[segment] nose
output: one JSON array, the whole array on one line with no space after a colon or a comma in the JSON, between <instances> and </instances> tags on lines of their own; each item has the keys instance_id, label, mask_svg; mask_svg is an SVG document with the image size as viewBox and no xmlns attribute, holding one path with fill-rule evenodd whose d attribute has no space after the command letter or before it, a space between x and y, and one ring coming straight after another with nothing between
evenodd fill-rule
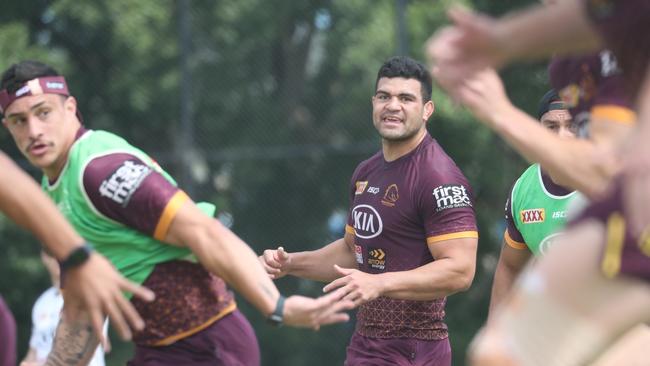
<instances>
[{"instance_id":1,"label":"nose","mask_svg":"<svg viewBox=\"0 0 650 366\"><path fill-rule=\"evenodd\" d=\"M390 110L399 110L401 107L401 105L398 98L396 97L391 97L387 104L386 103L386 108Z\"/></svg>"},{"instance_id":2,"label":"nose","mask_svg":"<svg viewBox=\"0 0 650 366\"><path fill-rule=\"evenodd\" d=\"M43 133L42 125L38 118L34 116L29 116L27 122L27 128L29 137L33 139L36 139L42 135Z\"/></svg>"}]
</instances>

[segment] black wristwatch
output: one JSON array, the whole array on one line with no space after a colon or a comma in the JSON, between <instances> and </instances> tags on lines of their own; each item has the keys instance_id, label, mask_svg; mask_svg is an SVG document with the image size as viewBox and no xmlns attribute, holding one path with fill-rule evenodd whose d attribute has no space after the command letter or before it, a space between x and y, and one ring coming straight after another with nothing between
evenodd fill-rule
<instances>
[{"instance_id":1,"label":"black wristwatch","mask_svg":"<svg viewBox=\"0 0 650 366\"><path fill-rule=\"evenodd\" d=\"M86 262L89 258L93 250L86 242L81 246L76 248L64 259L59 262L61 273L69 269L77 267Z\"/></svg>"},{"instance_id":2,"label":"black wristwatch","mask_svg":"<svg viewBox=\"0 0 650 366\"><path fill-rule=\"evenodd\" d=\"M276 306L276 307L273 313L268 316L267 321L271 324L278 327L282 325L283 323L283 312L284 308L285 298L284 296L280 295L277 301Z\"/></svg>"}]
</instances>

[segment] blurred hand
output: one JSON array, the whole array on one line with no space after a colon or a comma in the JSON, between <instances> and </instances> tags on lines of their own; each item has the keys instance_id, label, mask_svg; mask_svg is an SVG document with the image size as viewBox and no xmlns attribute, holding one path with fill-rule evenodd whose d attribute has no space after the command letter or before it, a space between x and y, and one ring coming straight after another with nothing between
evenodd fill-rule
<instances>
[{"instance_id":1,"label":"blurred hand","mask_svg":"<svg viewBox=\"0 0 650 366\"><path fill-rule=\"evenodd\" d=\"M83 310L88 311L95 332L104 347L111 349L108 340L104 337L102 329L105 316L108 316L123 339L128 340L133 336L131 330L142 330L145 324L129 300L124 297L123 291L133 293L133 295L145 301L152 301L155 296L150 290L132 283L120 275L108 260L96 253L92 253L90 257L85 263L78 267L70 269L65 272L65 287L63 292L65 300L64 313L70 319L76 319Z\"/></svg>"},{"instance_id":2,"label":"blurred hand","mask_svg":"<svg viewBox=\"0 0 650 366\"><path fill-rule=\"evenodd\" d=\"M323 325L345 322L349 321L349 315L344 311L354 309L354 305L351 301L343 300L346 292L339 290L315 299L297 295L291 296L286 299L284 307L284 323L290 326L299 327L307 327L317 330Z\"/></svg>"},{"instance_id":3,"label":"blurred hand","mask_svg":"<svg viewBox=\"0 0 650 366\"><path fill-rule=\"evenodd\" d=\"M270 278L274 279L278 279L286 275L289 271L289 267L291 263L291 258L290 254L285 251L283 247L278 247L278 249L276 250L269 249L264 251L262 255L259 258L262 265L268 274Z\"/></svg>"},{"instance_id":4,"label":"blurred hand","mask_svg":"<svg viewBox=\"0 0 650 366\"><path fill-rule=\"evenodd\" d=\"M433 76L442 78L440 83L456 101L460 103L471 111L474 116L489 127L493 127L498 123L503 121L502 117L508 114L513 107L505 92L503 84L499 76L494 69L486 68L473 73L460 83L452 85L447 85L443 75L437 73Z\"/></svg>"},{"instance_id":5,"label":"blurred hand","mask_svg":"<svg viewBox=\"0 0 650 366\"><path fill-rule=\"evenodd\" d=\"M425 53L432 69L438 69L439 77L444 77L447 85L459 83L468 75L487 67L498 67L504 64L508 59L507 42L502 41L496 22L491 18L460 7L452 7L447 14L454 24L435 33L427 42L425 46Z\"/></svg>"},{"instance_id":6,"label":"blurred hand","mask_svg":"<svg viewBox=\"0 0 650 366\"><path fill-rule=\"evenodd\" d=\"M342 276L328 284L323 289L324 292L329 292L337 288L345 293L343 300L348 300L353 302L356 307L362 304L375 299L381 295L382 289L382 282L377 279L374 275L363 272L356 269L342 268L337 265L334 265L335 270Z\"/></svg>"}]
</instances>

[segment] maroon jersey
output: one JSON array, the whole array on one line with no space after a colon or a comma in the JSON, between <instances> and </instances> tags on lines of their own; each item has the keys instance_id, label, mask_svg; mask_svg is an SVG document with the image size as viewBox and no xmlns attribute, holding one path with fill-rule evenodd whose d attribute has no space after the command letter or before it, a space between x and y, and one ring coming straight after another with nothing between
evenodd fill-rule
<instances>
[{"instance_id":1,"label":"maroon jersey","mask_svg":"<svg viewBox=\"0 0 650 366\"><path fill-rule=\"evenodd\" d=\"M620 179L614 183L610 193L604 198L592 203L574 222L578 223L590 219L600 220L606 227L607 232L605 236L606 240L601 259L600 268L605 277L615 277L621 275L635 277L650 283L650 224L646 229L641 237L636 237L630 232L625 220L623 208L622 186Z\"/></svg>"},{"instance_id":2,"label":"maroon jersey","mask_svg":"<svg viewBox=\"0 0 650 366\"><path fill-rule=\"evenodd\" d=\"M422 142L411 152L392 162L385 161L381 152L360 164L352 176L350 195L351 204L346 231L355 235L355 254L359 270L369 273L376 273L411 270L434 261L428 246L444 240L459 238L478 238L470 186L460 170L432 137L427 134ZM357 331L363 336L375 338L399 338L442 339L448 336L444 320L445 298L429 301L410 301L380 297L361 306L358 315Z\"/></svg>"},{"instance_id":3,"label":"maroon jersey","mask_svg":"<svg viewBox=\"0 0 650 366\"><path fill-rule=\"evenodd\" d=\"M640 86L646 75L647 64L650 57L650 9L650 2L646 0L586 0L587 12L607 46L614 52L624 73L626 85L631 96L636 97Z\"/></svg>"},{"instance_id":4,"label":"maroon jersey","mask_svg":"<svg viewBox=\"0 0 650 366\"><path fill-rule=\"evenodd\" d=\"M596 53L580 56L573 56L561 58L554 58L549 65L549 76L552 87L556 90L562 99L566 103L575 123L582 127L592 118L601 118L622 123L633 123L636 119L632 109L631 99L625 89L623 75L612 52L608 50L602 50Z\"/></svg>"}]
</instances>

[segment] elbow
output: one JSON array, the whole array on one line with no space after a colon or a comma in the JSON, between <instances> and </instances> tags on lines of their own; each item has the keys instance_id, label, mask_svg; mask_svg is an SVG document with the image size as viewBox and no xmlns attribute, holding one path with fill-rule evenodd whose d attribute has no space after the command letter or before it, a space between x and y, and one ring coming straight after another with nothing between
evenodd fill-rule
<instances>
[{"instance_id":1,"label":"elbow","mask_svg":"<svg viewBox=\"0 0 650 366\"><path fill-rule=\"evenodd\" d=\"M473 282L475 272L473 268L462 272L458 273L456 277L456 281L454 281L453 287L451 293L463 292L469 290Z\"/></svg>"}]
</instances>

